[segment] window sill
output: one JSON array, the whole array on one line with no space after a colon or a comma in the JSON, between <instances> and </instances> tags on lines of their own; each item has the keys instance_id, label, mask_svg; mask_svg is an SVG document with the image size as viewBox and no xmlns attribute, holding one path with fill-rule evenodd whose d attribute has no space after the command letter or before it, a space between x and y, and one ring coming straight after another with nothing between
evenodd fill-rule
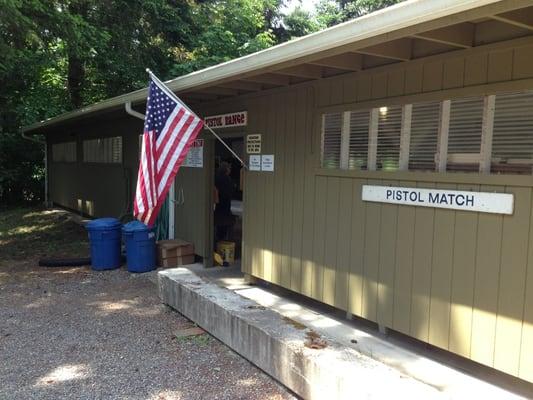
<instances>
[{"instance_id":1,"label":"window sill","mask_svg":"<svg viewBox=\"0 0 533 400\"><path fill-rule=\"evenodd\" d=\"M481 185L516 186L525 187L533 187L533 175L509 175L497 174L487 175L476 173L451 172L443 173L427 171L428 172L412 171L372 171L350 170L328 169L319 168L315 169L315 176L337 177L371 180L396 181L422 182L431 183L443 183L458 184Z\"/></svg>"}]
</instances>

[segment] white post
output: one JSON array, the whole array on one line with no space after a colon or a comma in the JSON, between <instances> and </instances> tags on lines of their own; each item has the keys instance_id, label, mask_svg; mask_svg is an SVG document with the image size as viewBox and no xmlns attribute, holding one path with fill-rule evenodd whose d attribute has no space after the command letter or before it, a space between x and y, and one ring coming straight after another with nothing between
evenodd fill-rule
<instances>
[{"instance_id":1,"label":"white post","mask_svg":"<svg viewBox=\"0 0 533 400\"><path fill-rule=\"evenodd\" d=\"M489 174L491 169L492 153L493 129L495 106L495 95L489 95L484 97L484 105L482 125L482 135L480 153L480 159L479 172L483 174Z\"/></svg>"},{"instance_id":2,"label":"white post","mask_svg":"<svg viewBox=\"0 0 533 400\"><path fill-rule=\"evenodd\" d=\"M343 113L342 123L341 140L340 168L346 170L349 168L349 152L350 130L350 118L351 112L348 111Z\"/></svg>"},{"instance_id":3,"label":"white post","mask_svg":"<svg viewBox=\"0 0 533 400\"><path fill-rule=\"evenodd\" d=\"M44 203L46 208L50 207L48 196L49 198L48 191L48 161L47 148L47 144L45 140L44 147L44 165L45 169L44 196Z\"/></svg>"},{"instance_id":4,"label":"white post","mask_svg":"<svg viewBox=\"0 0 533 400\"><path fill-rule=\"evenodd\" d=\"M168 216L169 222L169 227L168 238L170 239L174 239L175 237L175 179L174 179L169 190L169 212Z\"/></svg>"},{"instance_id":5,"label":"white post","mask_svg":"<svg viewBox=\"0 0 533 400\"><path fill-rule=\"evenodd\" d=\"M410 139L411 131L412 109L413 108L412 104L407 104L403 106L400 139L399 171L408 171L409 161Z\"/></svg>"},{"instance_id":6,"label":"white post","mask_svg":"<svg viewBox=\"0 0 533 400\"><path fill-rule=\"evenodd\" d=\"M447 166L448 148L448 144L449 124L450 120L451 100L444 100L441 104L440 115L440 119L438 131L438 139L436 161L436 171L441 172L446 172Z\"/></svg>"},{"instance_id":7,"label":"white post","mask_svg":"<svg viewBox=\"0 0 533 400\"><path fill-rule=\"evenodd\" d=\"M377 151L378 135L379 113L379 108L373 108L370 112L369 134L368 149L368 154L367 169L370 171L375 171L377 167Z\"/></svg>"}]
</instances>

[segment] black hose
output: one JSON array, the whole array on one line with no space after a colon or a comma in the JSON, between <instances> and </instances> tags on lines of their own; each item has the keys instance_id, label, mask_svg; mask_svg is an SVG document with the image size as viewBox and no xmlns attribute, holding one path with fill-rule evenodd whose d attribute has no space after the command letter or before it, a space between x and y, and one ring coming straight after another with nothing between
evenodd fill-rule
<instances>
[{"instance_id":1,"label":"black hose","mask_svg":"<svg viewBox=\"0 0 533 400\"><path fill-rule=\"evenodd\" d=\"M49 259L40 259L38 265L45 267L75 267L80 266L91 265L91 257L87 258L78 258L56 259L51 258Z\"/></svg>"}]
</instances>

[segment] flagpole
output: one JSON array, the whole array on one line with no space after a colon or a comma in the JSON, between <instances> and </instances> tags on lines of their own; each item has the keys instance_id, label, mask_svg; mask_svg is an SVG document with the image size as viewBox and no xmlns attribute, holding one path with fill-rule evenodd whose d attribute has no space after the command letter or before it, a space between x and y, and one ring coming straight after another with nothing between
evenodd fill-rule
<instances>
[{"instance_id":1,"label":"flagpole","mask_svg":"<svg viewBox=\"0 0 533 400\"><path fill-rule=\"evenodd\" d=\"M173 92L167 87L165 83L164 83L155 76L150 69L146 68L146 72L158 83L159 83L166 94L178 101L192 114L197 115ZM204 128L205 128L214 135L216 139L218 139L233 156L239 160L242 166L246 169L248 169L248 167L240 157L225 143L221 137L214 132L212 128L204 124Z\"/></svg>"}]
</instances>

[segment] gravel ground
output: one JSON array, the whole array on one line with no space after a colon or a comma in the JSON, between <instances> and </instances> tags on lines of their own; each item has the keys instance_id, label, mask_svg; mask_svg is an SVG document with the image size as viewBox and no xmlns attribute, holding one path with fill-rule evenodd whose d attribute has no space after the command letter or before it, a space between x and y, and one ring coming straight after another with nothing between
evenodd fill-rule
<instances>
[{"instance_id":1,"label":"gravel ground","mask_svg":"<svg viewBox=\"0 0 533 400\"><path fill-rule=\"evenodd\" d=\"M95 272L86 267L74 268L44 268L36 266L36 259L10 261L0 256L0 399L288 399L295 399L286 389L208 334L178 339L174 333L181 329L192 327L193 323L159 302L155 285L144 275L133 275L122 269L105 272Z\"/></svg>"}]
</instances>

